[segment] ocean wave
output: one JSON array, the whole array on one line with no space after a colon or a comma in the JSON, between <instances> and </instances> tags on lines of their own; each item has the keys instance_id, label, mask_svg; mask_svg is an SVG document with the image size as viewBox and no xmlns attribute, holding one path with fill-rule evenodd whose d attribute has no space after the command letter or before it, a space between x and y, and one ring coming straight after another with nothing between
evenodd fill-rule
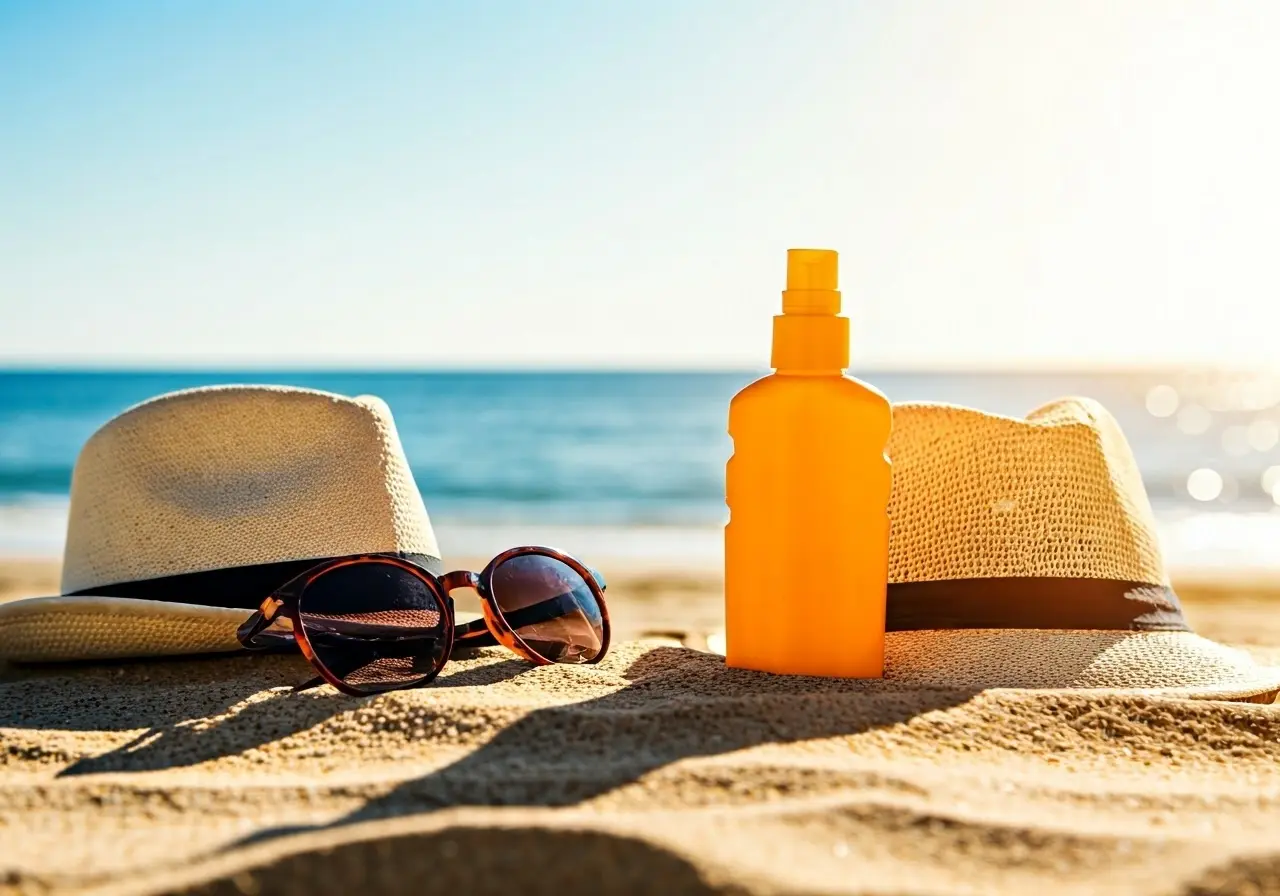
<instances>
[{"instance_id":1,"label":"ocean wave","mask_svg":"<svg viewBox=\"0 0 1280 896\"><path fill-rule=\"evenodd\" d=\"M0 496L11 501L25 495L37 495L64 496L69 493L72 475L72 467L63 465L51 465L47 466L15 467L0 467Z\"/></svg>"}]
</instances>

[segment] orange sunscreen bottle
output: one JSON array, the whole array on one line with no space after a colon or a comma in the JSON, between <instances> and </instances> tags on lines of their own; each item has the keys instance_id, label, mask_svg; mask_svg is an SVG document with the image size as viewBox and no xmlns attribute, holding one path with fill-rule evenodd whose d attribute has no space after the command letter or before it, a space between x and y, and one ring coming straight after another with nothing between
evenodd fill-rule
<instances>
[{"instance_id":1,"label":"orange sunscreen bottle","mask_svg":"<svg viewBox=\"0 0 1280 896\"><path fill-rule=\"evenodd\" d=\"M789 249L782 314L773 318L772 366L775 372L745 387L730 403L729 428L735 450L728 463L726 497L730 515L725 534L726 662L730 666L778 673L867 678L883 676L891 469L884 452L891 428L891 407L882 392L843 374L849 363L849 320L839 315L841 294L837 289L837 253L829 250Z\"/></svg>"}]
</instances>

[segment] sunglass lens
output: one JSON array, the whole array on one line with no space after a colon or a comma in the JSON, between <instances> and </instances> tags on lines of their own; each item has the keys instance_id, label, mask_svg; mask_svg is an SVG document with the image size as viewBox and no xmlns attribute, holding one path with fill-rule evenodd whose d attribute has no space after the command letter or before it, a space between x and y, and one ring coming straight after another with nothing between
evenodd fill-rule
<instances>
[{"instance_id":1,"label":"sunglass lens","mask_svg":"<svg viewBox=\"0 0 1280 896\"><path fill-rule=\"evenodd\" d=\"M600 604L587 581L571 566L551 556L536 554L521 554L505 560L493 570L492 581L493 598L507 623L531 649L552 663L583 663L595 660L604 648L604 621Z\"/></svg>"},{"instance_id":2,"label":"sunglass lens","mask_svg":"<svg viewBox=\"0 0 1280 896\"><path fill-rule=\"evenodd\" d=\"M312 580L299 598L299 618L317 661L341 682L364 694L421 684L436 675L447 659L452 622L432 588L424 578L395 564L378 562L361 562L338 567Z\"/></svg>"}]
</instances>

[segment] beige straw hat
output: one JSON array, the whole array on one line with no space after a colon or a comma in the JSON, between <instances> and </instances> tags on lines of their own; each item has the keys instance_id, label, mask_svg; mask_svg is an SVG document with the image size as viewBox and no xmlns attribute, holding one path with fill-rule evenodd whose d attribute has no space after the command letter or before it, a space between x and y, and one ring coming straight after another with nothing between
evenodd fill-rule
<instances>
[{"instance_id":1,"label":"beige straw hat","mask_svg":"<svg viewBox=\"0 0 1280 896\"><path fill-rule=\"evenodd\" d=\"M946 687L1153 689L1171 695L1270 702L1280 688L1280 669L1258 666L1245 654L1192 633L1163 565L1153 514L1132 453L1114 418L1098 402L1069 398L1040 408L1021 420L953 406L929 404L895 404L889 448L893 473L885 677L905 683Z\"/></svg>"},{"instance_id":2,"label":"beige straw hat","mask_svg":"<svg viewBox=\"0 0 1280 896\"><path fill-rule=\"evenodd\" d=\"M351 398L319 391L267 386L226 386L171 393L137 405L105 424L86 442L74 470L60 596L0 603L0 660L47 661L237 651L236 629L272 590L321 559L365 553L396 553L441 573L440 552L386 403L375 397Z\"/></svg>"}]
</instances>

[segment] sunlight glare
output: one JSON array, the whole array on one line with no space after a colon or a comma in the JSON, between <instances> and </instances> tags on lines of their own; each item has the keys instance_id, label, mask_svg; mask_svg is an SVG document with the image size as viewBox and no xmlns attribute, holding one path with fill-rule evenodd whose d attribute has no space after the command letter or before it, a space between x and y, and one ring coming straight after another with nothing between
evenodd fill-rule
<instances>
[{"instance_id":1,"label":"sunlight glare","mask_svg":"<svg viewBox=\"0 0 1280 896\"><path fill-rule=\"evenodd\" d=\"M1280 382L1273 378L1267 377L1258 377L1245 383L1242 392L1242 407L1247 410L1256 411L1265 410L1275 405L1280 398Z\"/></svg>"}]
</instances>

